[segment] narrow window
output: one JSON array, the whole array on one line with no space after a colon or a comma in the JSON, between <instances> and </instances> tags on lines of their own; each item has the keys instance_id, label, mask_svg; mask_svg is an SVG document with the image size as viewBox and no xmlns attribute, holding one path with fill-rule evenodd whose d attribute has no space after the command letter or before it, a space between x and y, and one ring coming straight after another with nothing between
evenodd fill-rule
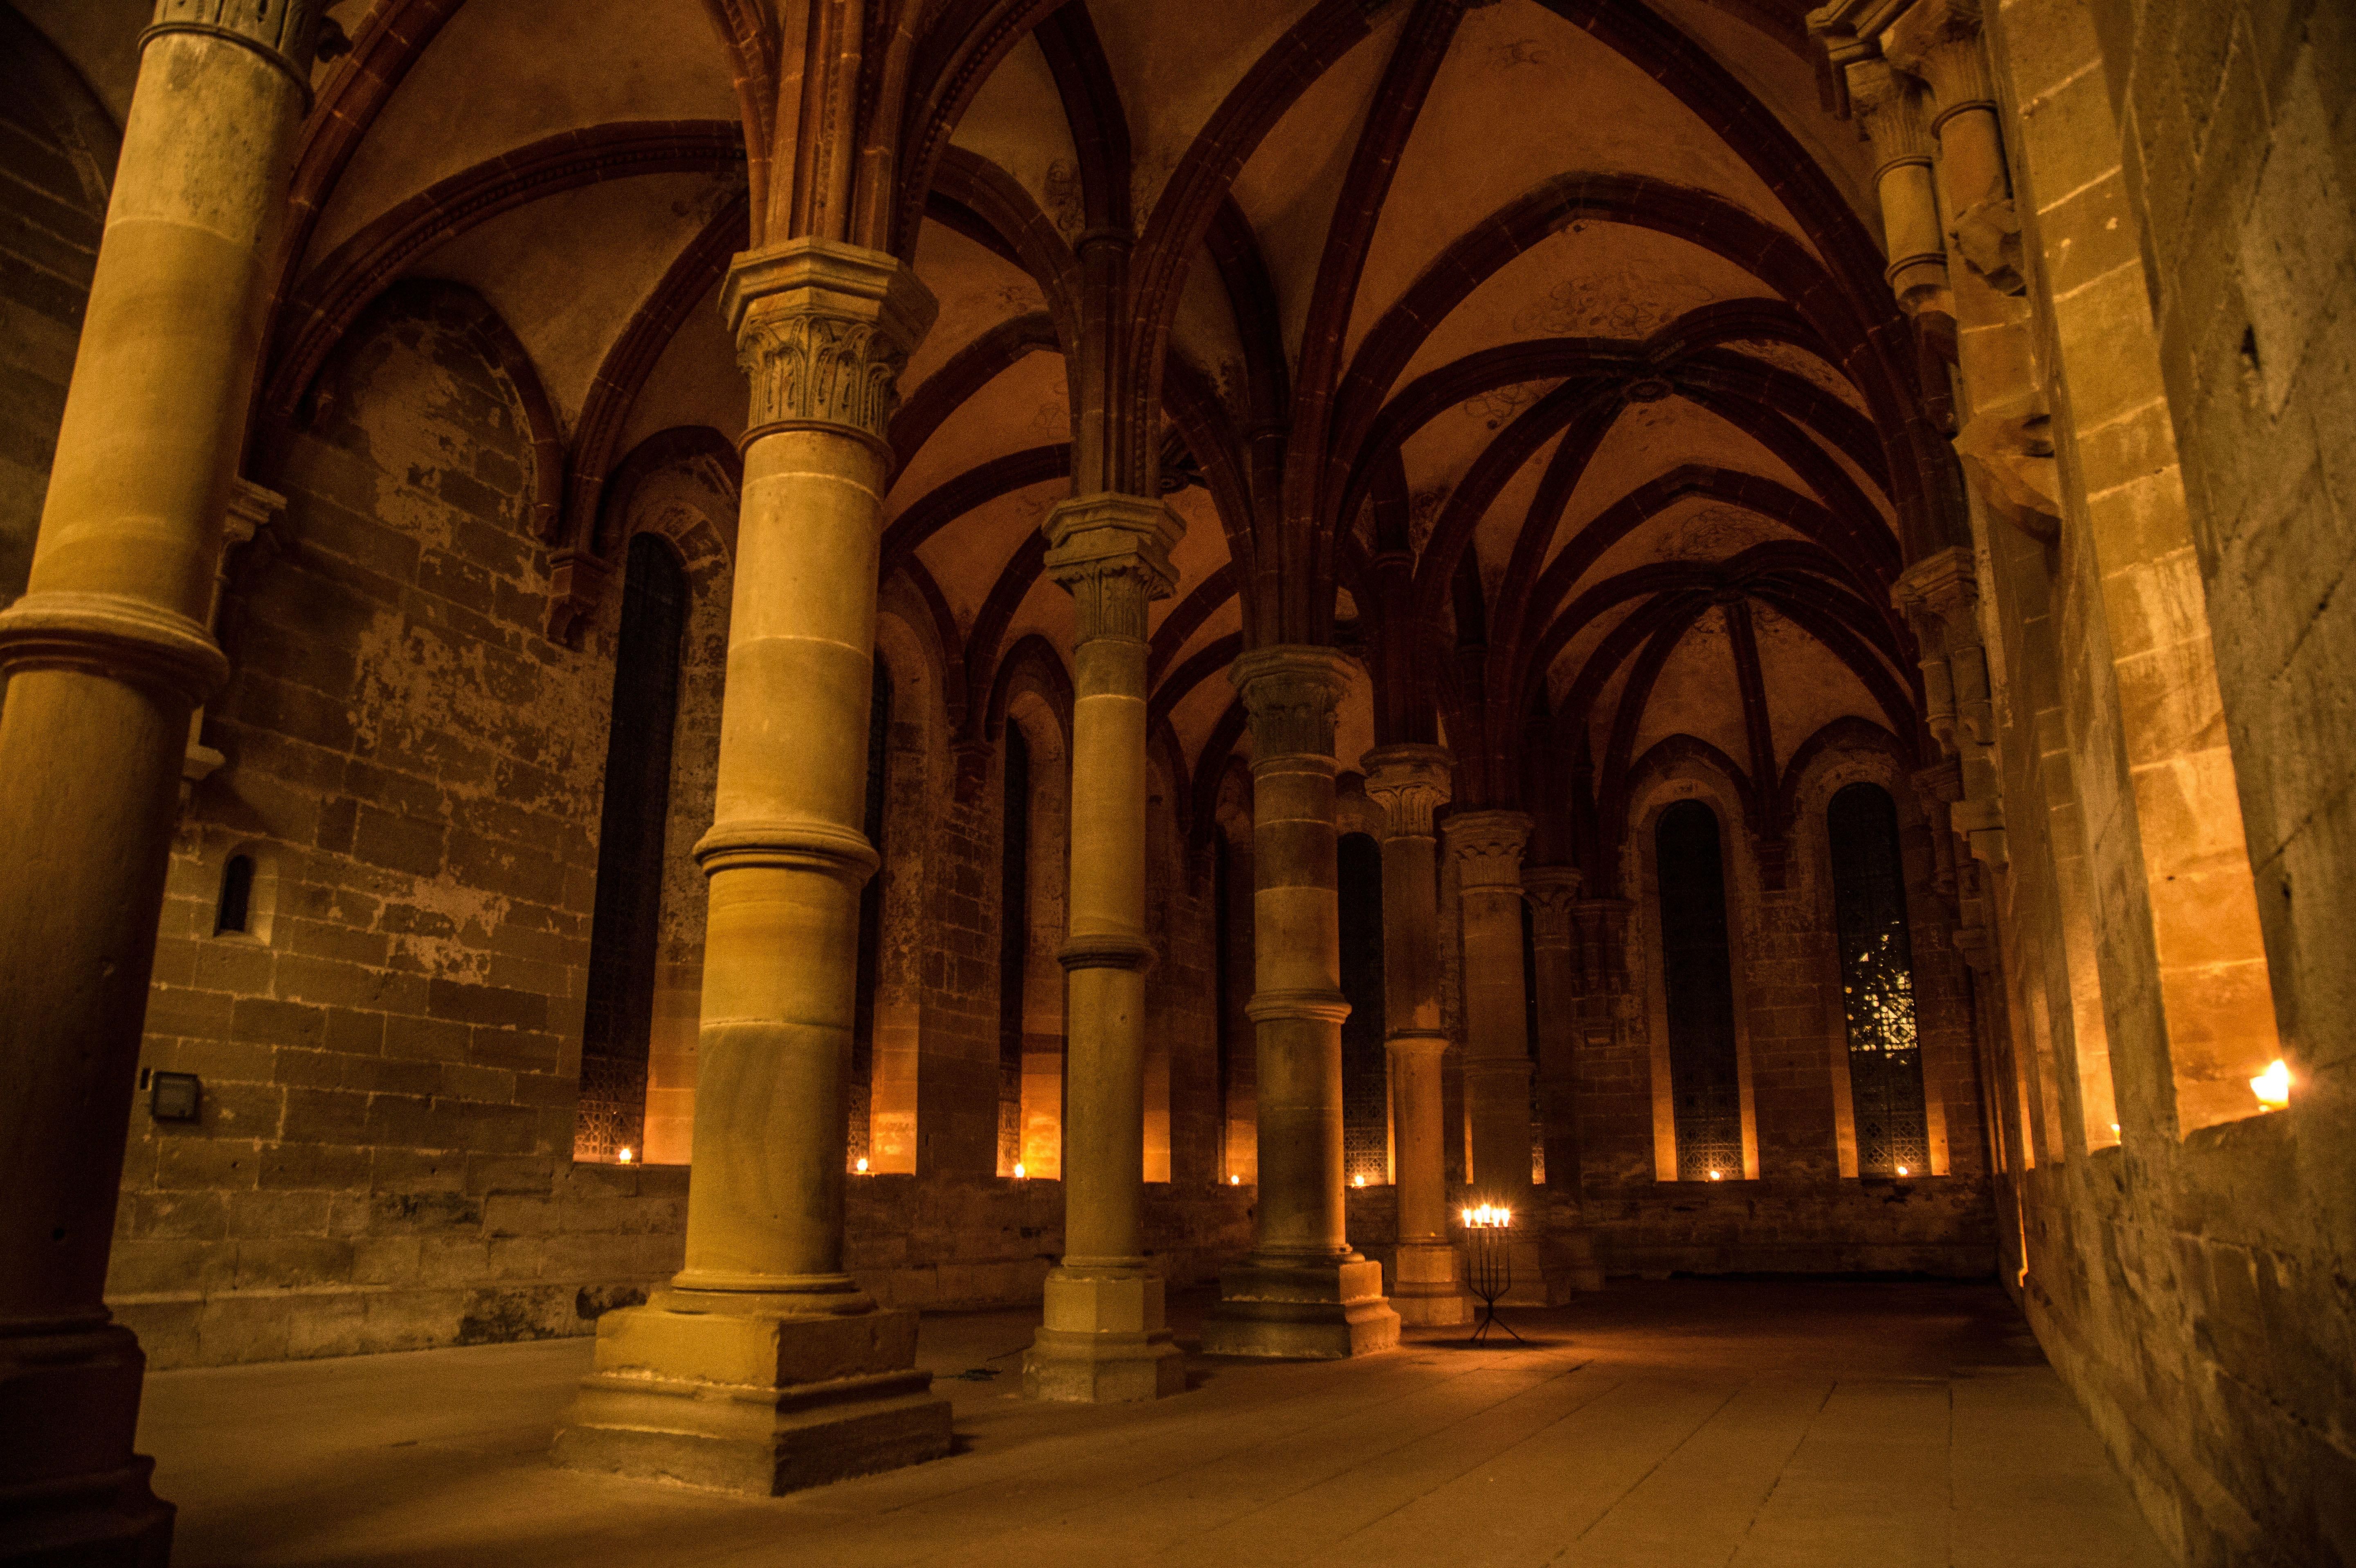
<instances>
[{"instance_id":1,"label":"narrow window","mask_svg":"<svg viewBox=\"0 0 2356 1568\"><path fill-rule=\"evenodd\" d=\"M1031 912L1029 880L1031 795L1029 747L1018 725L1009 722L1004 731L1001 862L1001 923L999 960L1000 966L998 1172L1011 1176L1022 1159L1022 1102L1025 996Z\"/></svg>"},{"instance_id":2,"label":"narrow window","mask_svg":"<svg viewBox=\"0 0 2356 1568\"><path fill-rule=\"evenodd\" d=\"M863 832L879 858L878 869L862 888L859 913L855 1008L848 1102L849 1156L855 1163L871 1156L874 1039L885 878L883 859L888 853L884 832L888 750L894 683L880 654L874 660L868 738Z\"/></svg>"},{"instance_id":3,"label":"narrow window","mask_svg":"<svg viewBox=\"0 0 2356 1568\"><path fill-rule=\"evenodd\" d=\"M1352 1184L1378 1185L1390 1181L1388 1093L1385 1038L1382 875L1379 848L1367 834L1351 834L1340 838L1337 856L1341 989L1351 1008L1342 1030L1344 1171Z\"/></svg>"},{"instance_id":4,"label":"narrow window","mask_svg":"<svg viewBox=\"0 0 2356 1568\"><path fill-rule=\"evenodd\" d=\"M1538 1068L1540 1050L1534 913L1532 903L1525 897L1520 905L1523 979L1525 990L1525 1040L1531 1065L1530 1079L1532 1155L1532 1179L1537 1185L1545 1183L1545 1129Z\"/></svg>"},{"instance_id":5,"label":"narrow window","mask_svg":"<svg viewBox=\"0 0 2356 1568\"><path fill-rule=\"evenodd\" d=\"M1849 1070L1861 1176L1921 1176L1929 1172L1927 1118L1912 980L1911 944L1896 812L1890 794L1872 784L1856 784L1837 792L1828 806L1827 820L1843 982Z\"/></svg>"},{"instance_id":6,"label":"narrow window","mask_svg":"<svg viewBox=\"0 0 2356 1568\"><path fill-rule=\"evenodd\" d=\"M1662 968L1665 992L1677 1169L1680 1179L1737 1179L1745 1169L1729 936L1719 822L1711 809L1697 800L1669 805L1658 820L1655 845L1663 937Z\"/></svg>"},{"instance_id":7,"label":"narrow window","mask_svg":"<svg viewBox=\"0 0 2356 1568\"><path fill-rule=\"evenodd\" d=\"M642 1152L648 1057L660 936L661 891L681 643L689 599L684 571L658 537L640 533L628 545L603 798L575 1144L575 1158L595 1160L636 1159Z\"/></svg>"},{"instance_id":8,"label":"narrow window","mask_svg":"<svg viewBox=\"0 0 2356 1568\"><path fill-rule=\"evenodd\" d=\"M254 861L248 855L235 855L229 859L223 870L217 910L215 934L245 933L249 931L252 893L254 876Z\"/></svg>"},{"instance_id":9,"label":"narrow window","mask_svg":"<svg viewBox=\"0 0 2356 1568\"><path fill-rule=\"evenodd\" d=\"M1214 931L1215 1041L1222 1178L1233 1173L1229 1150L1235 1118L1235 1034L1230 1019L1234 969L1229 950L1234 935L1230 908L1230 849L1225 827L1213 828L1212 891Z\"/></svg>"}]
</instances>

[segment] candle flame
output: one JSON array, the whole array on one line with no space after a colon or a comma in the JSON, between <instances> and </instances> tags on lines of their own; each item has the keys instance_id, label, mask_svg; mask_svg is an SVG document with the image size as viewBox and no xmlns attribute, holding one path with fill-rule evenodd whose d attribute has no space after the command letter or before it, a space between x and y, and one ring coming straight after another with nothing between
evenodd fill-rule
<instances>
[{"instance_id":1,"label":"candle flame","mask_svg":"<svg viewBox=\"0 0 2356 1568\"><path fill-rule=\"evenodd\" d=\"M634 1162L634 1150L628 1147L624 1147L619 1149L617 1157L619 1163L626 1164Z\"/></svg>"},{"instance_id":2,"label":"candle flame","mask_svg":"<svg viewBox=\"0 0 2356 1568\"><path fill-rule=\"evenodd\" d=\"M1909 1175L1910 1171L1908 1167L1904 1165L1900 1165L1896 1167L1896 1174L1901 1177Z\"/></svg>"},{"instance_id":3,"label":"candle flame","mask_svg":"<svg viewBox=\"0 0 2356 1568\"><path fill-rule=\"evenodd\" d=\"M1017 1179L1024 1179L1027 1174L1025 1166L1018 1162L1013 1168L1012 1174Z\"/></svg>"},{"instance_id":4,"label":"candle flame","mask_svg":"<svg viewBox=\"0 0 2356 1568\"><path fill-rule=\"evenodd\" d=\"M1363 1174L1353 1176L1352 1184L1354 1188L1363 1189L1365 1185L1365 1179Z\"/></svg>"},{"instance_id":5,"label":"candle flame","mask_svg":"<svg viewBox=\"0 0 2356 1568\"><path fill-rule=\"evenodd\" d=\"M1720 1170L1713 1168L1708 1171L1708 1179L1715 1181L1723 1179L1723 1174Z\"/></svg>"},{"instance_id":6,"label":"candle flame","mask_svg":"<svg viewBox=\"0 0 2356 1568\"><path fill-rule=\"evenodd\" d=\"M1239 1174L1231 1174L1229 1180L1231 1186L1237 1186L1240 1185L1240 1178Z\"/></svg>"},{"instance_id":7,"label":"candle flame","mask_svg":"<svg viewBox=\"0 0 2356 1568\"><path fill-rule=\"evenodd\" d=\"M1469 1228L1507 1228L1511 1222L1511 1210L1484 1203L1475 1208L1463 1208L1461 1211L1463 1224Z\"/></svg>"},{"instance_id":8,"label":"candle flame","mask_svg":"<svg viewBox=\"0 0 2356 1568\"><path fill-rule=\"evenodd\" d=\"M870 1168L868 1157L861 1157L856 1159L854 1166L855 1171L859 1173L867 1173Z\"/></svg>"},{"instance_id":9,"label":"candle flame","mask_svg":"<svg viewBox=\"0 0 2356 1568\"><path fill-rule=\"evenodd\" d=\"M2289 1097L2290 1079L2286 1061L2277 1058L2260 1074L2249 1080L2252 1090L2263 1107L2268 1110L2279 1109L2286 1106Z\"/></svg>"}]
</instances>

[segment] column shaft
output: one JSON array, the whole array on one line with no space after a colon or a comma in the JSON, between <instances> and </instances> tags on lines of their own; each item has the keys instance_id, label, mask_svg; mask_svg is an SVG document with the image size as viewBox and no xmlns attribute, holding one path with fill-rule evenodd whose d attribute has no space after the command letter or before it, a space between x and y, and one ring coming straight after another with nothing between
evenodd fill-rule
<instances>
[{"instance_id":1,"label":"column shaft","mask_svg":"<svg viewBox=\"0 0 2356 1568\"><path fill-rule=\"evenodd\" d=\"M1602 1278L1582 1213L1578 1059L1581 1037L1580 966L1574 913L1581 883L1580 873L1569 866L1526 868L1522 881L1533 911L1533 943L1538 1026L1538 1083L1545 1157L1547 1272L1582 1289L1601 1288Z\"/></svg>"},{"instance_id":2,"label":"column shaft","mask_svg":"<svg viewBox=\"0 0 2356 1568\"><path fill-rule=\"evenodd\" d=\"M1359 1354L1396 1344L1398 1319L1380 1295L1379 1267L1353 1252L1345 1235L1340 1030L1348 1008L1340 992L1333 715L1349 682L1347 659L1328 648L1277 646L1247 653L1231 672L1249 712L1253 736L1256 992L1249 1009L1257 1035L1259 1185L1254 1252L1222 1276L1222 1304L1205 1329L1205 1349L1212 1353L1323 1358Z\"/></svg>"},{"instance_id":3,"label":"column shaft","mask_svg":"<svg viewBox=\"0 0 2356 1568\"><path fill-rule=\"evenodd\" d=\"M948 1408L915 1368L915 1314L879 1310L842 1271L842 1229L859 893L877 858L862 833L886 428L897 373L933 316L931 298L891 256L804 239L737 258L723 296L752 386L713 827L695 849L710 884L686 1268L645 1305L600 1318L595 1362L556 1442L560 1464L769 1495L940 1456L948 1448Z\"/></svg>"},{"instance_id":4,"label":"column shaft","mask_svg":"<svg viewBox=\"0 0 2356 1568\"><path fill-rule=\"evenodd\" d=\"M1061 956L1069 976L1067 1116L1065 1161L1066 1254L1045 1284L1043 1327L1024 1362L1025 1390L1033 1397L1098 1403L1148 1399L1183 1391L1183 1360L1165 1328L1162 1278L1146 1269L1142 1233L1146 968L1152 953L1146 938L1147 605L1175 586L1167 554L1183 528L1163 505L1150 498L1108 493L1066 502L1048 521L1048 571L1075 596L1077 612L1071 809L1069 939Z\"/></svg>"},{"instance_id":5,"label":"column shaft","mask_svg":"<svg viewBox=\"0 0 2356 1568\"><path fill-rule=\"evenodd\" d=\"M148 1491L150 1462L132 1453L145 1359L130 1331L111 1324L102 1298L168 851L191 714L227 673L207 622L266 306L263 272L284 219L317 7L299 2L268 19L233 16L200 30L183 26L168 3L147 35L57 447L27 594L0 617L0 672L8 678L0 723L0 1562L46 1548L59 1561L159 1563L169 1543L172 1511Z\"/></svg>"},{"instance_id":6,"label":"column shaft","mask_svg":"<svg viewBox=\"0 0 2356 1568\"><path fill-rule=\"evenodd\" d=\"M1459 1259L1448 1232L1441 1074L1447 1038L1441 1027L1440 931L1434 810L1449 797L1449 757L1437 746L1400 745L1366 753L1366 793L1386 809L1383 857L1387 1040L1392 1100L1398 1221L1391 1300L1403 1323L1427 1325L1465 1323L1472 1316Z\"/></svg>"}]
</instances>

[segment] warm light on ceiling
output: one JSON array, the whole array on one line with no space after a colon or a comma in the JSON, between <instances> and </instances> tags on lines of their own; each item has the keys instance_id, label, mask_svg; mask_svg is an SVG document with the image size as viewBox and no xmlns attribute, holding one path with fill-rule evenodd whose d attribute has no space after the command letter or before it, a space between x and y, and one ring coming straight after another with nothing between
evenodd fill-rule
<instances>
[{"instance_id":1,"label":"warm light on ceiling","mask_svg":"<svg viewBox=\"0 0 2356 1568\"><path fill-rule=\"evenodd\" d=\"M626 1147L619 1148L617 1158L619 1163L627 1164L633 1162L635 1157L633 1148Z\"/></svg>"},{"instance_id":2,"label":"warm light on ceiling","mask_svg":"<svg viewBox=\"0 0 2356 1568\"><path fill-rule=\"evenodd\" d=\"M2248 1080L2252 1090L2265 1110L2275 1110L2286 1107L2289 1099L2290 1078L2286 1062L2278 1058L2261 1073Z\"/></svg>"}]
</instances>

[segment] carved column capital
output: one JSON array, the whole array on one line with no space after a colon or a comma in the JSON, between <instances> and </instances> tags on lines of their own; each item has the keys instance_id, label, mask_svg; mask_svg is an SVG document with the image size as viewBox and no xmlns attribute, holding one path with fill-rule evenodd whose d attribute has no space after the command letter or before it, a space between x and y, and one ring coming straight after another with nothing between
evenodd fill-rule
<instances>
[{"instance_id":1,"label":"carved column capital","mask_svg":"<svg viewBox=\"0 0 2356 1568\"><path fill-rule=\"evenodd\" d=\"M1930 164L1934 152L1922 82L1884 59L1873 55L1850 61L1845 69L1852 111L1871 141L1879 175L1901 163Z\"/></svg>"},{"instance_id":2,"label":"carved column capital","mask_svg":"<svg viewBox=\"0 0 2356 1568\"><path fill-rule=\"evenodd\" d=\"M1434 836L1433 814L1452 797L1452 758L1445 748L1434 745L1402 744L1368 751L1361 759L1365 773L1365 793L1384 809L1386 832L1390 837Z\"/></svg>"},{"instance_id":3,"label":"carved column capital","mask_svg":"<svg viewBox=\"0 0 2356 1568\"><path fill-rule=\"evenodd\" d=\"M1962 108L1978 104L1993 105L1993 88L1980 44L1983 26L1982 0L1918 0L1897 17L1881 36L1882 53L1894 66L1924 80L1938 102L1940 120Z\"/></svg>"},{"instance_id":4,"label":"carved column capital","mask_svg":"<svg viewBox=\"0 0 2356 1568\"><path fill-rule=\"evenodd\" d=\"M1145 643L1148 603L1170 596L1178 580L1168 555L1183 532L1183 526L1165 504L1151 497L1107 492L1058 503L1042 528L1051 544L1044 561L1047 575L1074 596L1077 613L1076 645L1108 637Z\"/></svg>"},{"instance_id":5,"label":"carved column capital","mask_svg":"<svg viewBox=\"0 0 2356 1568\"><path fill-rule=\"evenodd\" d=\"M1488 810L1452 814L1441 829L1446 845L1459 861L1459 886L1463 889L1495 888L1519 892L1521 886L1521 859L1533 827L1533 818L1522 812Z\"/></svg>"},{"instance_id":6,"label":"carved column capital","mask_svg":"<svg viewBox=\"0 0 2356 1568\"><path fill-rule=\"evenodd\" d=\"M1253 740L1255 771L1269 761L1290 756L1333 758L1336 710L1350 683L1352 660L1335 648L1305 645L1279 645L1247 651L1230 667L1229 678L1244 700Z\"/></svg>"},{"instance_id":7,"label":"carved column capital","mask_svg":"<svg viewBox=\"0 0 2356 1568\"><path fill-rule=\"evenodd\" d=\"M1901 573L1891 588L1892 603L1901 611L1921 610L1937 618L1949 630L1968 628L1976 634L1976 611L1979 595L1976 561L1970 549L1959 545L1944 548L1912 563Z\"/></svg>"},{"instance_id":8,"label":"carved column capital","mask_svg":"<svg viewBox=\"0 0 2356 1568\"><path fill-rule=\"evenodd\" d=\"M751 418L741 446L784 429L830 426L883 446L898 399L898 376L933 323L937 307L930 292L909 269L886 253L808 237L736 257L723 288L722 304L751 388Z\"/></svg>"},{"instance_id":9,"label":"carved column capital","mask_svg":"<svg viewBox=\"0 0 2356 1568\"><path fill-rule=\"evenodd\" d=\"M293 79L308 101L310 76L325 8L324 0L157 0L150 26L141 38L141 48L159 36L178 33L217 37L251 48Z\"/></svg>"},{"instance_id":10,"label":"carved column capital","mask_svg":"<svg viewBox=\"0 0 2356 1568\"><path fill-rule=\"evenodd\" d=\"M1522 889L1533 910L1534 938L1539 944L1558 947L1569 945L1573 939L1574 913L1580 902L1584 879L1577 869L1565 866L1526 867L1521 875Z\"/></svg>"}]
</instances>

